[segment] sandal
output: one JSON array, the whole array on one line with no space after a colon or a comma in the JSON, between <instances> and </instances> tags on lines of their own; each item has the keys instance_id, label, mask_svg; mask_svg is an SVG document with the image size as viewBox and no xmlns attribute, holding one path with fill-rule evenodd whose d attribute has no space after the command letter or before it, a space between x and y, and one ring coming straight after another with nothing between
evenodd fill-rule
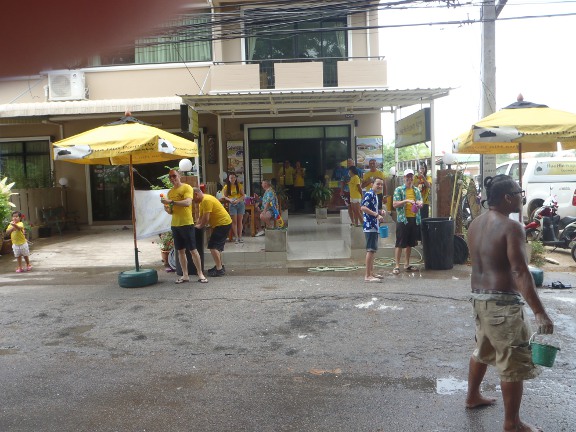
<instances>
[{"instance_id":1,"label":"sandal","mask_svg":"<svg viewBox=\"0 0 576 432\"><path fill-rule=\"evenodd\" d=\"M410 265L404 268L404 270L408 272L413 272L418 271L418 268L414 266Z\"/></svg>"},{"instance_id":2,"label":"sandal","mask_svg":"<svg viewBox=\"0 0 576 432\"><path fill-rule=\"evenodd\" d=\"M373 274L372 277L375 278L380 279L384 279L384 276L379 274Z\"/></svg>"},{"instance_id":3,"label":"sandal","mask_svg":"<svg viewBox=\"0 0 576 432\"><path fill-rule=\"evenodd\" d=\"M394 275L398 275L400 273L400 269L399 267L395 267L392 272Z\"/></svg>"},{"instance_id":4,"label":"sandal","mask_svg":"<svg viewBox=\"0 0 576 432\"><path fill-rule=\"evenodd\" d=\"M25 271L21 268L18 268L14 271L17 273L22 273Z\"/></svg>"},{"instance_id":5,"label":"sandal","mask_svg":"<svg viewBox=\"0 0 576 432\"><path fill-rule=\"evenodd\" d=\"M201 278L197 280L199 281L197 282L202 283L208 283L208 279L206 278Z\"/></svg>"},{"instance_id":6,"label":"sandal","mask_svg":"<svg viewBox=\"0 0 576 432\"><path fill-rule=\"evenodd\" d=\"M190 281L189 279L185 279L181 277L182 278L178 278L175 282L175 284L179 284L191 282Z\"/></svg>"}]
</instances>

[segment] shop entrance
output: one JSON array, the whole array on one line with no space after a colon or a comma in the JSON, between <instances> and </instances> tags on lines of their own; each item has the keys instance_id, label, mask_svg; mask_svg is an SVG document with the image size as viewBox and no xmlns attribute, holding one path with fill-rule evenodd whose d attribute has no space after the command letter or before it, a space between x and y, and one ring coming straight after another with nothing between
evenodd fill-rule
<instances>
[{"instance_id":1,"label":"shop entrance","mask_svg":"<svg viewBox=\"0 0 576 432\"><path fill-rule=\"evenodd\" d=\"M287 188L290 199L289 204L289 211L299 213L313 213L314 205L310 198L310 189L313 184L319 182L324 182L328 185L331 180L334 168L347 159L351 153L350 125L339 125L337 126L304 126L273 128L254 128L249 130L249 160L247 165L251 188L251 192L261 194L261 188L260 184L263 179L271 180L278 188L281 184L280 178L283 174L283 163L288 160L294 169L298 161L304 170L304 187L293 186Z\"/></svg>"}]
</instances>

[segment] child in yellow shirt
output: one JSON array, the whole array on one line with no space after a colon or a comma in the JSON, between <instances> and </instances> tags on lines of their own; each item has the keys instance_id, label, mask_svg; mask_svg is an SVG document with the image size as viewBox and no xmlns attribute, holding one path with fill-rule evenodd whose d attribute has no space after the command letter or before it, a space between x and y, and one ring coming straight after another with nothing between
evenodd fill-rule
<instances>
[{"instance_id":1,"label":"child in yellow shirt","mask_svg":"<svg viewBox=\"0 0 576 432\"><path fill-rule=\"evenodd\" d=\"M30 252L29 251L28 242L25 236L25 229L22 221L23 217L22 213L18 211L14 211L12 214L12 220L6 230L6 234L10 234L14 254L17 259L18 266L16 269L17 274L26 271L30 271L32 268L29 259ZM22 263L22 258L23 256L27 267L23 269Z\"/></svg>"}]
</instances>

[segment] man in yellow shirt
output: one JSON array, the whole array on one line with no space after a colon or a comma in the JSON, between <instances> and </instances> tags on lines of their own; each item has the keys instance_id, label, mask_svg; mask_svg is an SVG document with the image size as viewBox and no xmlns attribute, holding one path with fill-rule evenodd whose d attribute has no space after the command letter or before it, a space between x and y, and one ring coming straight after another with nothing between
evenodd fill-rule
<instances>
[{"instance_id":1,"label":"man in yellow shirt","mask_svg":"<svg viewBox=\"0 0 576 432\"><path fill-rule=\"evenodd\" d=\"M232 220L229 214L219 200L213 196L202 192L200 188L195 187L193 190L193 201L199 205L200 218L196 225L197 230L208 225L212 228L212 232L208 241L208 247L215 262L215 266L208 270L208 275L212 277L225 276L225 269L222 260L222 253L232 225Z\"/></svg>"},{"instance_id":2,"label":"man in yellow shirt","mask_svg":"<svg viewBox=\"0 0 576 432\"><path fill-rule=\"evenodd\" d=\"M386 182L385 180L386 178L383 172L377 169L377 163L375 159L369 159L369 171L364 172L362 179L362 187L365 192L371 190L373 181L378 178L384 180L384 186L382 192L378 194L378 209L381 210L383 206L383 201L387 194Z\"/></svg>"},{"instance_id":3,"label":"man in yellow shirt","mask_svg":"<svg viewBox=\"0 0 576 432\"><path fill-rule=\"evenodd\" d=\"M183 275L174 282L178 284L190 281L188 270L188 265L186 255L186 250L189 250L199 278L197 282L204 283L208 282L203 272L200 255L197 250L195 239L195 231L192 210L193 190L192 186L181 182L180 173L175 170L169 170L169 180L173 186L168 193L168 196L161 199L166 212L172 215L171 228L174 240L174 246L178 253L179 261L181 265Z\"/></svg>"}]
</instances>

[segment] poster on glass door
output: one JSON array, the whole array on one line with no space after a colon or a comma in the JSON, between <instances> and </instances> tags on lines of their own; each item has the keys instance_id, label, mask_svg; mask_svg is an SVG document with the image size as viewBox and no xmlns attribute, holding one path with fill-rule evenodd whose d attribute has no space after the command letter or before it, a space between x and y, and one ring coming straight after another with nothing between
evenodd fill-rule
<instances>
[{"instance_id":1,"label":"poster on glass door","mask_svg":"<svg viewBox=\"0 0 576 432\"><path fill-rule=\"evenodd\" d=\"M364 170L369 169L368 162L372 159L376 159L377 170L382 170L383 166L383 138L380 134L379 136L360 136L356 137L356 166Z\"/></svg>"},{"instance_id":2,"label":"poster on glass door","mask_svg":"<svg viewBox=\"0 0 576 432\"><path fill-rule=\"evenodd\" d=\"M227 155L228 165L227 169L228 173L235 173L238 179L238 183L244 183L244 145L243 141L227 141Z\"/></svg>"}]
</instances>

